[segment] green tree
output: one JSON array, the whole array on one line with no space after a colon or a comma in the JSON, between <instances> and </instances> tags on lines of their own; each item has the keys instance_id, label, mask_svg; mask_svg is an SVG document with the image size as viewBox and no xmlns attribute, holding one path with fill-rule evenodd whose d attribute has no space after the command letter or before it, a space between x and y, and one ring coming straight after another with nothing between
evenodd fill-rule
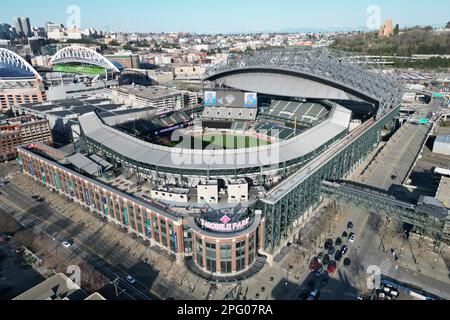
<instances>
[{"instance_id":1,"label":"green tree","mask_svg":"<svg viewBox=\"0 0 450 320\"><path fill-rule=\"evenodd\" d=\"M398 35L400 31L399 23L398 25L397 23L394 29L394 35Z\"/></svg>"}]
</instances>

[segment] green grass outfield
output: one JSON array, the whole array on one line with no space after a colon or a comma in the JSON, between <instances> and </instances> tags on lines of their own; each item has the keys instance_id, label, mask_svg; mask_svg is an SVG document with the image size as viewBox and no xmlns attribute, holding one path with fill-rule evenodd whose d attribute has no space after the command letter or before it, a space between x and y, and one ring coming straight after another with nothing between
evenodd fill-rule
<instances>
[{"instance_id":1,"label":"green grass outfield","mask_svg":"<svg viewBox=\"0 0 450 320\"><path fill-rule=\"evenodd\" d=\"M93 66L87 66L75 65L66 64L62 65L57 65L53 66L53 72L72 73L86 75L96 75L103 74L105 73L105 69L101 67Z\"/></svg>"},{"instance_id":2,"label":"green grass outfield","mask_svg":"<svg viewBox=\"0 0 450 320\"><path fill-rule=\"evenodd\" d=\"M184 140L180 146L184 148L195 149L236 149L249 148L268 145L271 144L270 142L259 138L241 135L233 135L221 133L214 134L212 133L208 133L201 136L192 137L189 145L189 140Z\"/></svg>"}]
</instances>

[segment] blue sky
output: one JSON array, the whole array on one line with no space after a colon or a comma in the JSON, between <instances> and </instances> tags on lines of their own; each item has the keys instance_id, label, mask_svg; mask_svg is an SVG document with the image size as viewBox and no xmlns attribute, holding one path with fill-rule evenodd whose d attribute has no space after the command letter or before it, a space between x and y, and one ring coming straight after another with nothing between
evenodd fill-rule
<instances>
[{"instance_id":1,"label":"blue sky","mask_svg":"<svg viewBox=\"0 0 450 320\"><path fill-rule=\"evenodd\" d=\"M17 1L1 1L0 22L11 23L12 16L29 16L33 26L42 26L47 20L65 24L69 15L66 12L69 5L78 5L81 10L81 28L93 27L106 30L105 25L111 30L134 32L182 31L204 33L279 30L298 28L340 26L350 28L366 26L367 16L367 8L371 5L379 5L382 21L390 17L402 26L443 24L450 20L450 1L446 0L283 0L57 0L21 0Z\"/></svg>"}]
</instances>

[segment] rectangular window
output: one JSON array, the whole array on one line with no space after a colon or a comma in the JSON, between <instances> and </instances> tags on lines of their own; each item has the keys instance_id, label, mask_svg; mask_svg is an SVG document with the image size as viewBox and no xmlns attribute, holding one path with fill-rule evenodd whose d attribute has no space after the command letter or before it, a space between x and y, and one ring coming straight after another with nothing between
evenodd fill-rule
<instances>
[{"instance_id":1,"label":"rectangular window","mask_svg":"<svg viewBox=\"0 0 450 320\"><path fill-rule=\"evenodd\" d=\"M101 200L103 204L103 209L105 217L108 217L108 206L106 197L102 194L102 198Z\"/></svg>"},{"instance_id":2,"label":"rectangular window","mask_svg":"<svg viewBox=\"0 0 450 320\"><path fill-rule=\"evenodd\" d=\"M161 225L161 232L162 240L162 244L167 247L168 246L167 235L166 223L165 220L161 219L160 221Z\"/></svg>"},{"instance_id":3,"label":"rectangular window","mask_svg":"<svg viewBox=\"0 0 450 320\"><path fill-rule=\"evenodd\" d=\"M236 271L240 271L244 269L245 269L245 251L246 247L245 244L245 240L237 243L236 244Z\"/></svg>"},{"instance_id":4,"label":"rectangular window","mask_svg":"<svg viewBox=\"0 0 450 320\"><path fill-rule=\"evenodd\" d=\"M124 205L122 208L123 219L122 223L126 226L130 225L129 224L128 214L127 209Z\"/></svg>"},{"instance_id":5,"label":"rectangular window","mask_svg":"<svg viewBox=\"0 0 450 320\"><path fill-rule=\"evenodd\" d=\"M225 244L220 246L221 262L221 273L232 273L232 245L230 244Z\"/></svg>"},{"instance_id":6,"label":"rectangular window","mask_svg":"<svg viewBox=\"0 0 450 320\"><path fill-rule=\"evenodd\" d=\"M212 272L216 272L216 244L212 243L206 242L206 267L208 271Z\"/></svg>"},{"instance_id":7,"label":"rectangular window","mask_svg":"<svg viewBox=\"0 0 450 320\"><path fill-rule=\"evenodd\" d=\"M253 234L249 239L249 265L253 263L255 255L255 248L256 250L255 243L255 237Z\"/></svg>"},{"instance_id":8,"label":"rectangular window","mask_svg":"<svg viewBox=\"0 0 450 320\"><path fill-rule=\"evenodd\" d=\"M190 227L185 225L183 226L184 234L184 249L185 253L189 254L192 253L193 248L192 247L192 232Z\"/></svg>"},{"instance_id":9,"label":"rectangular window","mask_svg":"<svg viewBox=\"0 0 450 320\"><path fill-rule=\"evenodd\" d=\"M196 237L196 246L197 260L197 264L201 267L203 267L203 242L201 238Z\"/></svg>"},{"instance_id":10,"label":"rectangular window","mask_svg":"<svg viewBox=\"0 0 450 320\"><path fill-rule=\"evenodd\" d=\"M129 221L129 225L131 229L136 231L135 228L135 223L134 212L134 208L132 204L128 204Z\"/></svg>"},{"instance_id":11,"label":"rectangular window","mask_svg":"<svg viewBox=\"0 0 450 320\"><path fill-rule=\"evenodd\" d=\"M170 249L175 252L178 252L178 249L177 236L176 232L175 232L172 224L169 224L169 229L170 245Z\"/></svg>"},{"instance_id":12,"label":"rectangular window","mask_svg":"<svg viewBox=\"0 0 450 320\"><path fill-rule=\"evenodd\" d=\"M154 237L155 241L160 242L159 233L158 218L156 217L153 218L154 233Z\"/></svg>"}]
</instances>

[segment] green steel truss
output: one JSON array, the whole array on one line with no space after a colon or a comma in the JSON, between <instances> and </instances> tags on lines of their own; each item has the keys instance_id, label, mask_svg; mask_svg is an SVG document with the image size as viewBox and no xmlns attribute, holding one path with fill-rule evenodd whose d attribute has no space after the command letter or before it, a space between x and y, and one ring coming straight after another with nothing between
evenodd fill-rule
<instances>
[{"instance_id":1,"label":"green steel truss","mask_svg":"<svg viewBox=\"0 0 450 320\"><path fill-rule=\"evenodd\" d=\"M274 201L267 201L263 199L256 205L263 211L265 218L265 245L264 250L270 253L274 253L275 249L280 245L282 240L288 238L294 232L294 221L310 209L319 205L321 201L321 189L322 181L330 180L334 181L342 179L354 169L370 152L380 142L381 136L381 130L392 122L398 114L400 107L397 107L389 112L387 115L380 119L358 138L335 154L329 161L314 171L307 177L296 185L291 191L281 198Z\"/></svg>"},{"instance_id":2,"label":"green steel truss","mask_svg":"<svg viewBox=\"0 0 450 320\"><path fill-rule=\"evenodd\" d=\"M322 192L328 196L337 199L353 205L363 207L369 210L386 216L395 220L413 225L418 233L431 237L439 244L444 238L444 230L446 223L446 216L433 215L423 211L420 207L411 203L400 201L392 197L388 194L373 190L368 187L364 188L351 182L334 183L325 181L322 184Z\"/></svg>"}]
</instances>

